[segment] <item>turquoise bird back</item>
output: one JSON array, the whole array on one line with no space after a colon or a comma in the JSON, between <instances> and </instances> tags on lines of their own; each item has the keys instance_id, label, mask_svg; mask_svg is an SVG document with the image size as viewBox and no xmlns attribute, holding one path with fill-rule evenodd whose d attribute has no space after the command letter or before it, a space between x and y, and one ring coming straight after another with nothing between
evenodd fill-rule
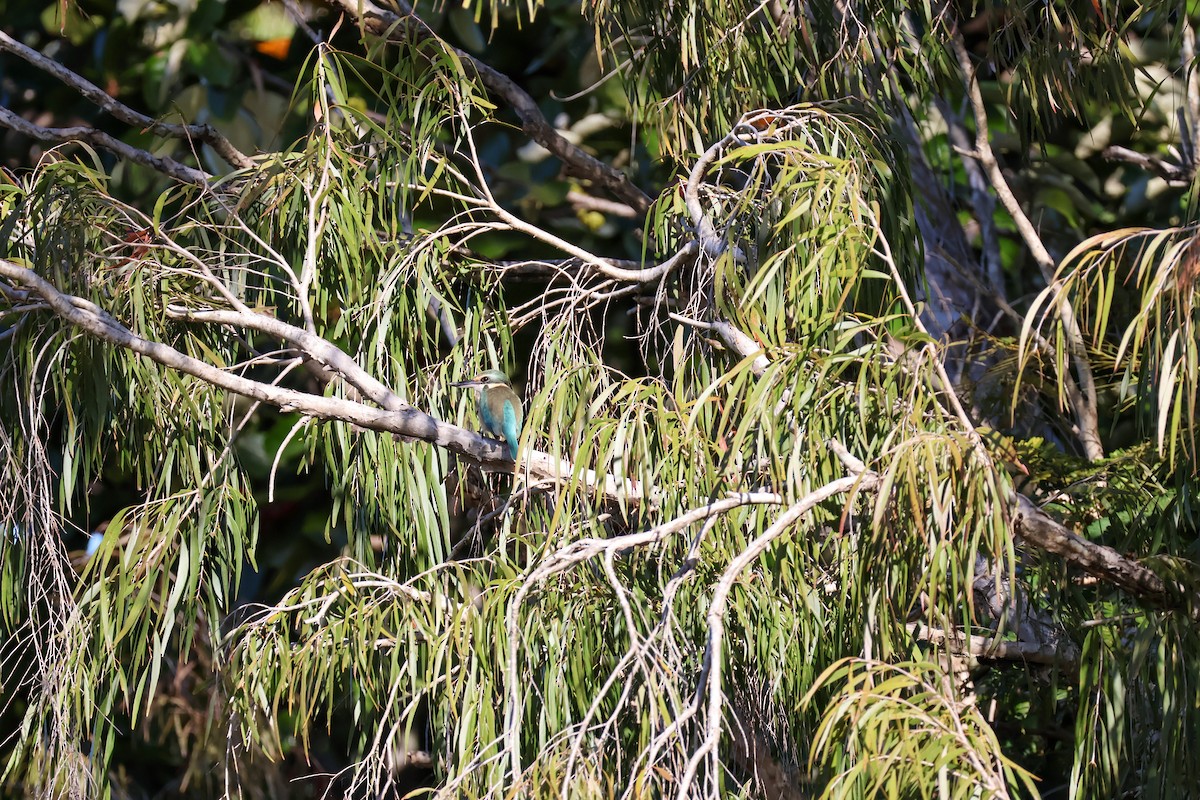
<instances>
[{"instance_id":1,"label":"turquoise bird back","mask_svg":"<svg viewBox=\"0 0 1200 800\"><path fill-rule=\"evenodd\" d=\"M520 399L512 389L504 385L493 385L479 392L479 413L483 426L493 437L500 438L508 443L511 457L516 460L523 418L523 412Z\"/></svg>"}]
</instances>

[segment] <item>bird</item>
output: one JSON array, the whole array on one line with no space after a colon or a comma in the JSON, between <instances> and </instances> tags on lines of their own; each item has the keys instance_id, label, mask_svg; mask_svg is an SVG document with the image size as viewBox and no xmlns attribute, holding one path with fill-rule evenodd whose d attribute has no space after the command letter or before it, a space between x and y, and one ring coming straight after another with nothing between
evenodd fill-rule
<instances>
[{"instance_id":1,"label":"bird","mask_svg":"<svg viewBox=\"0 0 1200 800\"><path fill-rule=\"evenodd\" d=\"M477 392L477 411L485 431L493 437L503 439L508 445L511 458L516 461L523 416L523 412L521 400L512 387L510 380L503 371L492 369L484 372L469 380L450 384L457 388L475 388Z\"/></svg>"}]
</instances>

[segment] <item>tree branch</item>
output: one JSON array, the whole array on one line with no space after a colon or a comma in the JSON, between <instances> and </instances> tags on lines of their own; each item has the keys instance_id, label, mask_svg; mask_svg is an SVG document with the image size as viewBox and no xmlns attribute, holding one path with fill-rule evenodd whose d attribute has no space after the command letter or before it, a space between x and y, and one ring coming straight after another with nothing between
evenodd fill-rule
<instances>
[{"instance_id":1,"label":"tree branch","mask_svg":"<svg viewBox=\"0 0 1200 800\"><path fill-rule=\"evenodd\" d=\"M997 641L989 637L974 635L967 637L956 631L947 631L919 623L908 623L907 630L919 641L923 641L935 646L947 646L955 653L977 659L1042 664L1071 670L1078 666L1078 653L1056 645L1021 641Z\"/></svg>"},{"instance_id":2,"label":"tree branch","mask_svg":"<svg viewBox=\"0 0 1200 800\"><path fill-rule=\"evenodd\" d=\"M695 242L689 242L674 254L654 265L643 267L636 260L593 257L585 258L574 256L563 259L535 259L507 260L495 262L479 262L484 268L500 272L507 278L527 279L550 278L569 275L585 266L611 279L627 283L653 283L695 255L699 248Z\"/></svg>"},{"instance_id":3,"label":"tree branch","mask_svg":"<svg viewBox=\"0 0 1200 800\"><path fill-rule=\"evenodd\" d=\"M109 151L126 160L141 164L185 183L201 186L205 186L210 176L205 172L185 165L168 157L155 155L127 144L99 130L86 126L77 126L62 128L50 128L36 125L22 118L6 107L0 106L0 125L37 140L50 143L85 142Z\"/></svg>"},{"instance_id":4,"label":"tree branch","mask_svg":"<svg viewBox=\"0 0 1200 800\"><path fill-rule=\"evenodd\" d=\"M1013 220L1022 238L1038 265L1047 284L1053 285L1056 264L1005 178L991 146L987 112L976 73L960 32L953 27L950 43L959 64L976 124L975 156L983 166L988 178L1000 201ZM1099 430L1095 382L1085 351L1081 329L1070 305L1063 298L1057 309L1067 334L1068 342L1084 402L1074 406L1080 440L1087 458L1094 462L1104 456ZM1064 380L1074 380L1073 376L1067 375Z\"/></svg>"},{"instance_id":5,"label":"tree branch","mask_svg":"<svg viewBox=\"0 0 1200 800\"><path fill-rule=\"evenodd\" d=\"M1133 164L1164 179L1170 186L1178 188L1190 186L1194 178L1195 169L1180 165L1174 164L1156 155L1148 155L1137 152L1124 147L1114 145L1104 149L1101 154L1104 159L1111 161L1118 161Z\"/></svg>"},{"instance_id":6,"label":"tree branch","mask_svg":"<svg viewBox=\"0 0 1200 800\"><path fill-rule=\"evenodd\" d=\"M245 378L133 333L103 309L85 299L63 293L34 271L0 258L0 275L40 296L57 316L95 337L137 353L161 365L192 376L211 385L289 411L324 420L343 421L365 429L391 433L433 444L494 468L513 470L507 445L437 419L403 402L332 344L295 327L260 315L213 311L192 313L209 314L208 321L236 322L289 340L307 355L338 370L356 388L387 406L378 408L342 398L314 395ZM526 454L522 464L533 477L568 481L577 471L582 482L608 497L639 501L649 494L633 482L577 468L569 462L544 453L530 452Z\"/></svg>"},{"instance_id":7,"label":"tree branch","mask_svg":"<svg viewBox=\"0 0 1200 800\"><path fill-rule=\"evenodd\" d=\"M633 208L627 204L596 197L578 191L572 190L567 193L566 199L574 208L587 211L597 211L603 214L630 219L635 219L641 215Z\"/></svg>"},{"instance_id":8,"label":"tree branch","mask_svg":"<svg viewBox=\"0 0 1200 800\"><path fill-rule=\"evenodd\" d=\"M645 214L653 201L647 194L632 184L624 173L590 155L563 137L546 119L531 96L507 76L463 50L441 43L473 70L485 87L506 101L521 121L523 131L564 163L569 174L590 180L627 204L640 214ZM370 0L333 0L335 4L373 34L392 41L416 41L436 39L435 35L414 12L405 0L395 0L400 14L380 7Z\"/></svg>"},{"instance_id":9,"label":"tree branch","mask_svg":"<svg viewBox=\"0 0 1200 800\"><path fill-rule=\"evenodd\" d=\"M505 278L532 280L565 276L570 277L586 264L585 260L577 258L551 259L540 258L536 259L504 260L492 262L479 260L479 265L487 270L499 272ZM638 261L627 259L607 259L609 264L620 269L635 270L641 266Z\"/></svg>"},{"instance_id":10,"label":"tree branch","mask_svg":"<svg viewBox=\"0 0 1200 800\"><path fill-rule=\"evenodd\" d=\"M509 675L509 690L506 698L504 732L506 756L514 777L518 777L521 772L519 733L522 707L521 682L518 677L519 611L526 597L539 585L552 576L602 554L609 556L629 548L650 545L676 534L699 522L714 519L720 515L741 506L760 504L776 505L784 502L781 495L769 492L732 493L724 499L712 501L646 531L603 539L590 538L572 542L542 560L525 579L506 612L506 628L508 632L507 670Z\"/></svg>"},{"instance_id":11,"label":"tree branch","mask_svg":"<svg viewBox=\"0 0 1200 800\"><path fill-rule=\"evenodd\" d=\"M1018 494L1015 498L1014 526L1023 540L1060 557L1075 567L1124 589L1148 602L1161 607L1180 607L1180 599L1188 599L1193 619L1200 613L1200 597L1194 596L1188 598L1152 571L1110 547L1086 540L1051 518L1026 497Z\"/></svg>"},{"instance_id":12,"label":"tree branch","mask_svg":"<svg viewBox=\"0 0 1200 800\"><path fill-rule=\"evenodd\" d=\"M364 370L346 353L328 341L302 328L291 325L271 316L251 311L207 309L199 310L185 308L178 306L167 306L167 316L177 319L198 322L207 322L244 328L269 334L292 344L313 359L340 374L363 395L382 408L392 411L400 411L410 407L396 394Z\"/></svg>"},{"instance_id":13,"label":"tree branch","mask_svg":"<svg viewBox=\"0 0 1200 800\"><path fill-rule=\"evenodd\" d=\"M0 30L0 51L12 53L78 91L82 96L112 116L130 125L153 132L157 135L182 139L189 142L195 139L209 144L220 157L232 166L245 169L253 166L254 162L238 150L215 128L206 124L178 124L166 123L153 119L126 106L81 76L31 48L23 45Z\"/></svg>"},{"instance_id":14,"label":"tree branch","mask_svg":"<svg viewBox=\"0 0 1200 800\"><path fill-rule=\"evenodd\" d=\"M743 359L755 356L750 368L756 377L763 377L771 362L763 352L763 347L749 336L729 322L722 320L709 321L697 320L668 311L669 318L677 322L703 330L711 331L717 335L728 350Z\"/></svg>"},{"instance_id":15,"label":"tree branch","mask_svg":"<svg viewBox=\"0 0 1200 800\"><path fill-rule=\"evenodd\" d=\"M691 258L700 250L696 242L689 242L667 259L652 267L629 270L614 265L607 260L594 255L583 249L545 230L518 218L496 203L492 203L490 210L503 222L512 229L526 234L580 260L592 269L611 279L629 283L649 283L659 280L677 266Z\"/></svg>"},{"instance_id":16,"label":"tree branch","mask_svg":"<svg viewBox=\"0 0 1200 800\"><path fill-rule=\"evenodd\" d=\"M789 530L804 515L821 503L840 494L875 488L880 478L871 471L834 480L813 491L788 508L767 530L743 549L726 568L713 593L707 615L707 640L698 696L707 693L706 735L702 745L693 753L686 771L679 782L678 798L686 798L700 764L707 755L717 758L722 725L723 672L724 619L730 594L744 570L757 560L777 539ZM713 770L719 770L719 764L715 764Z\"/></svg>"}]
</instances>

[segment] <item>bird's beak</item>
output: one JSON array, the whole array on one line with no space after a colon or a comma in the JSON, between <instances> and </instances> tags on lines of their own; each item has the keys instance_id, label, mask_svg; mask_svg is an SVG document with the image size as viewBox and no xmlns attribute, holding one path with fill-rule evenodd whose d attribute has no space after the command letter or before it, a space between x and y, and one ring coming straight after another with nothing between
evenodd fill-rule
<instances>
[{"instance_id":1,"label":"bird's beak","mask_svg":"<svg viewBox=\"0 0 1200 800\"><path fill-rule=\"evenodd\" d=\"M475 388L479 386L478 382L474 380L466 380L468 381L456 382L449 384L453 388Z\"/></svg>"}]
</instances>

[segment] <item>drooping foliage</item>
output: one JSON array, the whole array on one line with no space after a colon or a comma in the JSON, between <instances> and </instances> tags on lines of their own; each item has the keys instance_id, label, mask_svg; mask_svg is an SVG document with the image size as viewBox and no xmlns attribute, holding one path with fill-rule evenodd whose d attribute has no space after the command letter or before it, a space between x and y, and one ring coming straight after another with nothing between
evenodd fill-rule
<instances>
[{"instance_id":1,"label":"drooping foliage","mask_svg":"<svg viewBox=\"0 0 1200 800\"><path fill-rule=\"evenodd\" d=\"M298 68L292 103L303 133L200 185L129 186L96 150L59 148L12 176L1 194L0 489L0 609L14 671L4 778L17 790L49 796L132 793L130 738L171 741L182 793L284 795L294 774L339 773L300 790L378 796L425 785L440 796L1037 796L1040 778L1084 798L1200 785L1185 733L1200 726L1195 611L1195 261L1190 228L1100 233L1069 252L1043 294L1013 310L1008 330L963 308L987 348L936 341L921 313L935 286L924 269L945 251L920 223L929 168L967 186L945 105L971 101L953 49L966 9L685 2L593 4L584 9L593 28L572 30L622 90L591 110L649 142L617 156L654 199L645 215L568 206L589 184L526 150L500 90L487 90L469 52L490 52L473 34L577 11L573 6L480 4L475 18L445 10L457 48L401 22L317 45ZM1045 109L1125 114L1142 100L1112 21L1056 5L997 9L985 55L1004 79L987 102L1015 113L1018 138L1052 139ZM1015 490L1096 542L1142 559L1166 587L1149 601L1022 539ZM419 414L473 428L472 398L451 384L494 366L524 377L525 425L515 470ZM1108 457L1092 464L1078 457L1066 412L1086 386L1080 359L1094 368ZM1003 272L1022 291L1032 286L1013 212L1003 209L973 224L1006 231ZM287 545L277 490L314 520L309 550ZM1016 441L1000 432L1010 399L1045 435ZM982 366L976 393L945 366L964 352ZM1022 726L1054 731L1066 744L1028 746ZM1081 223L1065 214L1040 220L1064 238ZM67 556L88 531L93 548Z\"/></svg>"}]
</instances>

